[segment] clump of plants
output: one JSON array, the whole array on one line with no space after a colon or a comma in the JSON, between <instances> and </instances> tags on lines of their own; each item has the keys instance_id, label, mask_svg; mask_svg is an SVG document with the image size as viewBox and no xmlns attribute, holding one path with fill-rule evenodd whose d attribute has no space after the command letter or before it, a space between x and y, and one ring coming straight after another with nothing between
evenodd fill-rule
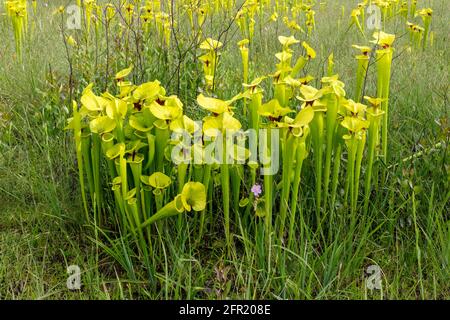
<instances>
[{"instance_id":1,"label":"clump of plants","mask_svg":"<svg viewBox=\"0 0 450 320\"><path fill-rule=\"evenodd\" d=\"M335 212L337 197L350 214L348 218L350 229L354 228L358 215L360 187L365 178L364 207L367 208L372 178L372 167L377 156L383 117L388 111L382 107L388 96L388 73L390 66L389 55L379 63L380 90L387 93L379 98L367 98L370 108L360 102L346 98L345 85L332 71L334 62L330 56L328 75L320 80L321 88L310 86L311 76L300 77L305 67L316 55L314 49L305 42L301 43L301 54L293 61L294 47L301 42L294 37L279 36L282 51L275 54L278 62L273 73L256 78L243 84L244 90L227 99L199 93L196 104L208 113L201 119L192 119L185 114L183 102L175 95L169 95L158 80L137 84L128 81L133 71L133 66L115 74L115 93L106 92L97 95L92 84L85 88L78 103L73 102L73 115L67 127L74 133L81 190L86 219L102 229L118 229L124 235L132 236L140 253L150 259L155 234L152 230L165 221L171 221L180 231L187 227L196 231L198 239L202 238L208 225L222 222L226 247L234 246L233 231L238 225L247 235L253 236L259 248L274 241L291 246L301 229L305 214L299 206L301 181L315 181L309 187L315 191L315 228L322 234L327 210ZM220 42L208 38L202 45L206 58L216 61ZM359 47L364 58L359 58L357 78L365 78L369 48ZM386 46L378 53L382 58L390 48L391 37L377 34L377 40ZM244 39L240 44L243 55L243 79L248 79L248 59ZM312 174L303 171L305 164L314 168ZM211 69L205 69L205 77L214 76ZM342 197L338 194L338 184L345 189ZM359 101L362 90L358 84L357 97ZM247 117L247 126L237 119ZM342 156L346 157L345 166L341 161ZM242 106L246 107L248 112L244 114ZM184 214L193 211L198 214Z\"/></svg>"},{"instance_id":2,"label":"clump of plants","mask_svg":"<svg viewBox=\"0 0 450 320\"><path fill-rule=\"evenodd\" d=\"M16 53L19 61L21 62L23 58L23 51L24 39L28 29L28 23L27 0L10 0L4 2L5 7L7 15L10 19L12 27L13 27Z\"/></svg>"}]
</instances>

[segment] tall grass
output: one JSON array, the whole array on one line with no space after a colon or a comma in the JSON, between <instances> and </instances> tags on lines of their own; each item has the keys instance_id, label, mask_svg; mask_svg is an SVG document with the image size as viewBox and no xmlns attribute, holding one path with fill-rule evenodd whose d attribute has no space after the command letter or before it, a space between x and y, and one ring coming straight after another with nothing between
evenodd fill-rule
<instances>
[{"instance_id":1,"label":"tall grass","mask_svg":"<svg viewBox=\"0 0 450 320\"><path fill-rule=\"evenodd\" d=\"M333 154L341 154L335 198L321 214L322 232L316 229L316 202L314 164L307 160L299 170L306 172L301 179L293 179L292 189L300 191L289 207L287 217L296 220L287 245L273 236L269 242L261 241L230 215L230 237L235 245L226 251L222 214L204 215L202 238L189 223L183 223L183 232L166 232L178 228L177 219L153 228L153 259L143 267L131 241L126 236L115 238L94 226L99 236L85 228L80 231L69 222L76 216L82 222L83 208L77 201L81 198L76 171L77 165L71 137L63 133L62 128L71 110L66 59L60 39L53 39L60 18L37 20L40 29L24 47L23 66L13 59L3 59L0 68L6 76L0 80L0 113L9 115L1 120L1 139L0 183L2 239L0 279L2 297L152 298L160 299L181 298L379 298L380 292L365 291L363 272L369 264L378 264L383 270L383 298L446 298L450 246L448 216L448 126L446 70L447 59L444 2L434 3L433 29L436 35L434 45L426 50L404 50L407 38L400 39L393 62L390 111L389 128L389 162L377 162L378 172L385 172L387 178L368 192L367 215L355 210L353 232L348 233L347 210L340 196L345 188L341 181L348 164L346 146L343 140L334 147ZM355 32L346 32L348 15L341 16L340 3L332 2L317 11L316 28L307 42L316 49L318 58L307 67L307 73L319 74L325 68L323 61L333 52L336 72L344 83L354 84L357 66L350 48L351 44L362 44L363 38ZM159 79L170 92L179 92L189 115L205 115L194 103L203 76L195 57L195 50L188 51L182 64L179 83L170 79L174 72L166 72L165 66L178 66L179 53L156 49L148 51L148 63L137 76L144 81ZM89 53L76 59L74 96L79 96L88 82L96 82L103 91L115 71L127 66L134 57L130 51L127 58L112 58L108 69L102 56L97 58L91 42ZM274 25L255 33L249 48L250 58L249 79L274 71L267 68L274 63L273 55L280 49L275 36L288 33L280 21L278 28ZM242 81L240 52L234 44L241 38L236 36L224 46L218 67L216 92L224 100L240 90ZM78 294L65 291L65 269L56 267L45 271L36 261L41 253L45 266L66 265L55 258L63 256L68 264L79 263L84 271L83 284L87 290ZM370 65L365 95L376 96L375 65ZM406 26L395 19L387 22L387 31L400 34ZM5 56L14 57L13 33L7 34ZM211 25L207 30L215 39L221 32L220 26ZM49 232L67 235L70 241L46 237ZM20 277L26 284L23 291L11 287ZM209 187L212 198L220 202L221 192ZM39 7L41 14L47 18L54 9ZM204 184L214 186L218 181L213 177L203 179ZM250 216L257 231L263 218ZM90 235L94 244L87 242L85 250L78 245ZM15 231L18 226L26 236L20 242ZM102 249L99 260L93 259L96 245ZM46 47L55 47L44 64ZM353 96L353 85L347 85L347 95ZM38 275L38 280L28 280L25 274ZM9 22L2 18L0 22L9 31ZM112 199L105 198L106 210L114 210L108 204ZM274 196L284 188L274 185ZM166 59L172 59L172 64L156 63ZM327 37L331 29L337 33L336 37ZM310 85L321 87L317 79ZM365 177L367 171L363 168L360 175ZM303 157L298 153L294 155L299 161ZM348 13L351 4L344 2ZM48 255L58 262L47 260ZM108 172L107 163L102 171Z\"/></svg>"}]
</instances>

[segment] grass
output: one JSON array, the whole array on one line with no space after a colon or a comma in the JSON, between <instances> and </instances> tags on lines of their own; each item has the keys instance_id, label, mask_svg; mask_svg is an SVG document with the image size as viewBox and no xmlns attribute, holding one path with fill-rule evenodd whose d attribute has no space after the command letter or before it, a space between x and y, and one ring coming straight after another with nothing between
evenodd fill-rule
<instances>
[{"instance_id":1,"label":"grass","mask_svg":"<svg viewBox=\"0 0 450 320\"><path fill-rule=\"evenodd\" d=\"M342 221L344 210L322 216L327 236L325 241L313 230L315 215L313 179L301 182L300 217L301 231L292 250L276 245L270 246L270 265L256 258L257 245L235 221L231 226L231 235L237 243L227 255L222 223L209 220L203 241L197 241L196 233L188 228L184 234L166 233L164 229L158 230L161 241L157 245L154 279L130 262L131 250L126 242L109 242L91 228L80 224L82 212L72 140L63 130L70 107L63 104L67 96L67 66L56 18L47 19L53 8L42 9L38 22L39 32L33 34L24 51L24 67L14 60L14 43L11 32L1 32L0 39L4 45L0 54L0 97L0 113L7 114L0 122L0 299L177 299L184 298L227 299L450 299L450 227L448 77L449 56L447 27L448 15L444 0L433 1L435 45L424 52L414 48L411 53L401 47L397 48L391 83L389 157L385 183L372 193L368 215L359 215L354 233L348 233ZM351 95L356 65L349 45L363 42L354 29L346 33L347 20L335 27L340 14L340 5L333 2L317 12L317 30L308 42L317 49L319 60L308 67L311 74L320 74L327 56L334 51L336 71L348 86L347 90ZM239 50L231 44L222 53L217 90L226 97L239 90L241 61ZM257 35L260 45L250 47L250 78L267 71L267 66L273 64L273 54L279 49L275 37ZM199 111L191 107L196 92L192 92L194 68L186 65L187 71L181 81L181 97L188 106L188 113L194 114ZM73 292L66 289L67 265L79 265L82 270L82 290ZM367 290L365 284L367 266L377 264L382 270L382 290ZM170 79L155 65L148 73L149 81L156 77L165 85ZM404 25L392 25L390 31L401 35ZM0 29L10 30L4 17L0 15ZM407 159L421 150L424 154L416 158ZM368 93L377 84L368 82ZM309 161L304 170L314 171ZM80 87L88 80L80 77ZM218 209L217 218L221 219L223 213ZM374 78L374 67L368 72ZM278 30L268 30L274 35Z\"/></svg>"}]
</instances>

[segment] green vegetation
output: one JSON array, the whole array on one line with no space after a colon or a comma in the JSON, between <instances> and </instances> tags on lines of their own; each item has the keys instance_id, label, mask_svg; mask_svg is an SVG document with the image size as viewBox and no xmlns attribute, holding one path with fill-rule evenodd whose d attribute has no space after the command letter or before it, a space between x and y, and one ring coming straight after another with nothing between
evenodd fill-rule
<instances>
[{"instance_id":1,"label":"green vegetation","mask_svg":"<svg viewBox=\"0 0 450 320\"><path fill-rule=\"evenodd\" d=\"M102 7L104 20L96 19L100 12L94 1L84 1L82 30L67 30L64 1L37 1L37 7L29 6L26 18L0 14L1 41L0 64L0 299L450 299L450 129L448 99L448 45L446 0L418 1L416 18L412 3L394 0L389 8L381 11L385 37L368 29L355 1L323 1L309 9L288 10L302 1L277 1L271 8L264 0L237 14L242 3L212 0L201 5L173 6L163 0L160 15L137 17L138 4L133 1L111 1L114 5ZM280 172L275 175L260 175L256 165L172 164L164 155L172 127L192 127L189 119L209 121L209 128L243 128L268 129L282 127ZM369 290L365 283L369 265L378 265L382 271L382 290ZM82 290L69 291L66 286L68 265L81 266ZM116 102L115 109L82 110L94 100L98 102L101 92L112 92L105 99ZM119 103L132 100L133 105L150 105L132 114ZM151 91L164 92L164 112L158 99L149 97ZM294 107L293 123L283 117ZM126 131L129 122L140 138ZM183 112L184 123L175 122ZM230 105L236 107L227 119Z\"/></svg>"}]
</instances>

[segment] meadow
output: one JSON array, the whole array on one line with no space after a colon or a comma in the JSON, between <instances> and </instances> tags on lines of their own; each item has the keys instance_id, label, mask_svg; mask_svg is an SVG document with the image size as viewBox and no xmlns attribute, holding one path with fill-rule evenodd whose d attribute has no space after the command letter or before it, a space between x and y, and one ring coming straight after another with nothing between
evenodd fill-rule
<instances>
[{"instance_id":1,"label":"meadow","mask_svg":"<svg viewBox=\"0 0 450 320\"><path fill-rule=\"evenodd\" d=\"M0 10L0 252L0 299L450 299L450 141L448 64L450 60L448 30L449 7L446 0L373 1L331 0L318 1L284 0L239 1L225 0L128 1L28 1L24 17L21 0L9 12L7 0ZM205 161L204 154L228 129L234 133L255 130L258 148L244 142L243 146L225 140L219 147L233 146L232 163ZM271 165L251 158L263 150L271 156L277 145L279 168L275 173L261 173ZM81 289L69 290L67 267L75 265L81 269ZM177 154L180 136L171 135L179 130L195 140L199 130L201 145L183 145ZM370 26L370 5L381 9L380 32ZM270 133L280 132L274 141Z\"/></svg>"}]
</instances>

